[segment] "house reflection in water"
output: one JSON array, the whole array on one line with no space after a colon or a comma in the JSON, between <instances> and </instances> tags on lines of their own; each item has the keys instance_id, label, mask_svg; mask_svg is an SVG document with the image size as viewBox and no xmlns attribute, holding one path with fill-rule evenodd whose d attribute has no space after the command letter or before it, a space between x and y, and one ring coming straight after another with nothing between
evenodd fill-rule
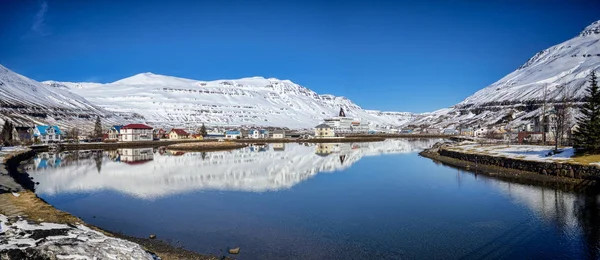
<instances>
[{"instance_id":1,"label":"house reflection in water","mask_svg":"<svg viewBox=\"0 0 600 260\"><path fill-rule=\"evenodd\" d=\"M34 159L34 163L35 169L44 169L50 167L60 167L61 165L62 159L63 159L61 154L59 153L52 153L45 152L38 154Z\"/></svg>"},{"instance_id":2,"label":"house reflection in water","mask_svg":"<svg viewBox=\"0 0 600 260\"><path fill-rule=\"evenodd\" d=\"M325 157L333 153L335 153L339 154L339 158L340 164L344 164L347 154L352 151L351 150L360 148L359 146L346 143L321 143L316 145L316 149L315 154Z\"/></svg>"},{"instance_id":3,"label":"house reflection in water","mask_svg":"<svg viewBox=\"0 0 600 260\"><path fill-rule=\"evenodd\" d=\"M119 162L124 162L130 164L135 164L144 163L153 160L153 148L124 148L122 149L118 149L110 153L111 160Z\"/></svg>"},{"instance_id":4,"label":"house reflection in water","mask_svg":"<svg viewBox=\"0 0 600 260\"><path fill-rule=\"evenodd\" d=\"M266 152L268 149L268 145L266 144L253 144L249 145L249 150L252 152Z\"/></svg>"},{"instance_id":5,"label":"house reflection in water","mask_svg":"<svg viewBox=\"0 0 600 260\"><path fill-rule=\"evenodd\" d=\"M181 151L167 150L168 154L172 156L181 156L185 154L185 152Z\"/></svg>"},{"instance_id":6,"label":"house reflection in water","mask_svg":"<svg viewBox=\"0 0 600 260\"><path fill-rule=\"evenodd\" d=\"M285 143L275 143L271 146L273 146L273 150L276 151L285 151Z\"/></svg>"}]
</instances>

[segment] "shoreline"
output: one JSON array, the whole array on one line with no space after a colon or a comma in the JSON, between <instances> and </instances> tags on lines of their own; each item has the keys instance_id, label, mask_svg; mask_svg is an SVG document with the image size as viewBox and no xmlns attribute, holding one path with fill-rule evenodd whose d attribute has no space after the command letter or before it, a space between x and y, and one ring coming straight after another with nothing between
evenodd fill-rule
<instances>
[{"instance_id":1,"label":"shoreline","mask_svg":"<svg viewBox=\"0 0 600 260\"><path fill-rule=\"evenodd\" d=\"M67 212L59 210L36 195L32 190L34 184L27 174L16 171L21 162L30 158L35 154L35 150L25 149L10 154L2 158L0 165L2 169L6 168L7 172L1 171L1 173L10 175L19 184L21 189L0 193L0 214L14 220L20 219L39 224L41 223L64 224L71 226L82 225L107 236L120 239L134 243L140 246L149 253L157 256L164 260L181 260L186 259L209 260L231 259L225 256L205 255L198 253L179 247L173 246L159 238L155 239L143 238L135 237L108 231L87 223L79 218Z\"/></svg>"},{"instance_id":2,"label":"shoreline","mask_svg":"<svg viewBox=\"0 0 600 260\"><path fill-rule=\"evenodd\" d=\"M420 156L444 165L468 171L476 175L480 174L486 176L493 178L516 183L554 188L565 191L583 192L599 184L598 179L590 177L573 178L563 175L542 174L538 172L515 168L512 168L489 164L479 163L443 155L445 153L439 151L448 151L441 148L434 147L423 151L419 153ZM511 165L501 161L507 158L495 156L491 156L499 160L501 165ZM529 164L542 164L541 162L529 161L525 162ZM460 153L464 156L472 156L472 154L464 153Z\"/></svg>"}]
</instances>

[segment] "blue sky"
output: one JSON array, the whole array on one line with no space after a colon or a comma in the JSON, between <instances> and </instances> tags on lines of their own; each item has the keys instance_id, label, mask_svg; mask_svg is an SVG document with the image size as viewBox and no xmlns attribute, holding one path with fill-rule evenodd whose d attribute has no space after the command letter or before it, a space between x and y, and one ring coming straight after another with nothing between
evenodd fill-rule
<instances>
[{"instance_id":1,"label":"blue sky","mask_svg":"<svg viewBox=\"0 0 600 260\"><path fill-rule=\"evenodd\" d=\"M81 81L110 82L142 72L148 72L204 80L258 76L288 79L323 94L327 93L347 97L364 108L397 111L423 112L451 106L514 70L537 52L573 37L593 21L600 19L600 8L597 0L550 0L528 1L523 0L473 1L259 1L241 0L186 1L34 1L0 0L0 64L35 80Z\"/></svg>"}]
</instances>

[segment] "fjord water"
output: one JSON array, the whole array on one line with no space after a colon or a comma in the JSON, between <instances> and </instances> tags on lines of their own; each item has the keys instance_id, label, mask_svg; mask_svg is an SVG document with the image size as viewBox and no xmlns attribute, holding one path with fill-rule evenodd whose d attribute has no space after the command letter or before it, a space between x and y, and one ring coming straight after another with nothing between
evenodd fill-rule
<instances>
[{"instance_id":1,"label":"fjord water","mask_svg":"<svg viewBox=\"0 0 600 260\"><path fill-rule=\"evenodd\" d=\"M89 223L111 231L142 238L155 233L158 238L200 253L225 254L228 247L242 247L237 259L480 259L485 258L532 259L597 258L600 235L600 208L595 195L571 193L540 187L506 182L448 167L418 156L418 152L440 140L431 139L411 140L400 139L374 143L338 144L272 144L222 152L186 153L145 148L110 151L84 151L53 154L39 153L25 168L38 184L34 190L42 198L59 209L69 212Z\"/></svg>"}]
</instances>

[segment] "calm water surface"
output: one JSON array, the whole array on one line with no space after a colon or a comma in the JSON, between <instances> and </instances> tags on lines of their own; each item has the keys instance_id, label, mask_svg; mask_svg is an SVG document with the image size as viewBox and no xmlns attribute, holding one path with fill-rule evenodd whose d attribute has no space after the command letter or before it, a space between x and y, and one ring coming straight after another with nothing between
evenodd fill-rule
<instances>
[{"instance_id":1,"label":"calm water surface","mask_svg":"<svg viewBox=\"0 0 600 260\"><path fill-rule=\"evenodd\" d=\"M37 183L35 193L57 208L71 213L92 224L108 230L141 237L156 234L158 238L194 251L220 255L229 247L241 247L240 259L479 259L483 258L528 259L597 258L600 235L600 217L597 196L570 193L544 188L505 182L444 166L418 156L417 152L440 140L392 140L376 143L306 145L292 144L273 144L225 152L185 153L151 149L120 149L116 151L84 151L55 154L40 153L25 167Z\"/></svg>"}]
</instances>

